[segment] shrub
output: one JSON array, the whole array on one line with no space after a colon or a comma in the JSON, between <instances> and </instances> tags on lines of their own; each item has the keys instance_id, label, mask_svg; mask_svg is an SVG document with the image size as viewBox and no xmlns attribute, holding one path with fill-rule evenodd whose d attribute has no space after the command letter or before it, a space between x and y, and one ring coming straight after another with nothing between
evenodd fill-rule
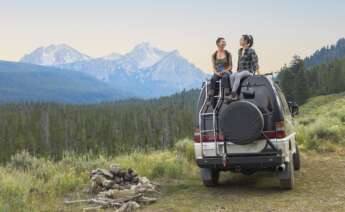
<instances>
[{"instance_id":1,"label":"shrub","mask_svg":"<svg viewBox=\"0 0 345 212\"><path fill-rule=\"evenodd\" d=\"M195 158L194 145L193 141L189 139L184 139L179 141L175 144L175 148L177 152L178 156L185 158L190 161L194 161Z\"/></svg>"},{"instance_id":2,"label":"shrub","mask_svg":"<svg viewBox=\"0 0 345 212\"><path fill-rule=\"evenodd\" d=\"M301 144L303 149L309 149L319 151L337 151L337 149L345 147L345 100L343 95L331 95L327 96L322 96L310 99L306 104L301 107L301 115L297 117L298 124L299 122L297 137L297 141Z\"/></svg>"}]
</instances>

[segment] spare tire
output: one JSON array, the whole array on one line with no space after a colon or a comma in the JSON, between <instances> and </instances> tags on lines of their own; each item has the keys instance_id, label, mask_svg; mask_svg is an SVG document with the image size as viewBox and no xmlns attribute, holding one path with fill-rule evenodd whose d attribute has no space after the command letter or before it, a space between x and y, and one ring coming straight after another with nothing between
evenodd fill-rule
<instances>
[{"instance_id":1,"label":"spare tire","mask_svg":"<svg viewBox=\"0 0 345 212\"><path fill-rule=\"evenodd\" d=\"M254 142L261 134L263 130L264 126L264 119L262 114L258 107L252 103L247 101L236 101L227 106L220 114L220 129L227 140L235 144L242 145L248 144Z\"/></svg>"}]
</instances>

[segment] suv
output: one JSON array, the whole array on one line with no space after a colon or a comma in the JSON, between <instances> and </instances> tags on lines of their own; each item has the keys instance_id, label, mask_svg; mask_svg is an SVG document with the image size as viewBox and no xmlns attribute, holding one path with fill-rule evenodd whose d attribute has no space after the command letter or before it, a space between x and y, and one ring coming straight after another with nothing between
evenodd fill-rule
<instances>
[{"instance_id":1,"label":"suv","mask_svg":"<svg viewBox=\"0 0 345 212\"><path fill-rule=\"evenodd\" d=\"M194 134L196 163L200 167L201 175L204 185L209 186L214 186L218 184L219 176L219 171L229 171L238 173L249 174L259 171L268 171L276 173L280 181L281 187L285 189L292 189L294 185L294 171L300 169L300 162L298 146L295 141L295 132L293 120L293 116L298 114L298 105L295 103L287 103L285 98L279 87L273 81L268 75L264 76L251 76L242 80L238 93L239 100L224 104L224 89L219 80L212 104L207 103L208 89L209 81L204 82L200 94L197 106L198 118Z\"/></svg>"}]
</instances>

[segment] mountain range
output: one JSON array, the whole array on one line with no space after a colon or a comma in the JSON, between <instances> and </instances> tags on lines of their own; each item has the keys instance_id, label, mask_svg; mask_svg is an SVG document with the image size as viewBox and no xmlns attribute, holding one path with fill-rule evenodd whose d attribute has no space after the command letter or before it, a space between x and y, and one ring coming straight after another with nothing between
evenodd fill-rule
<instances>
[{"instance_id":1,"label":"mountain range","mask_svg":"<svg viewBox=\"0 0 345 212\"><path fill-rule=\"evenodd\" d=\"M189 62L176 50L170 52L161 50L146 42L137 45L129 52L122 55L117 53L113 53L103 57L93 58L65 44L53 45L38 48L20 59L20 62L38 65L48 66L64 70L68 70L89 75L91 77L102 82L113 89L127 91L133 95L129 97L148 98L152 98L169 95L183 90L187 90L200 87L202 82L207 76L205 73Z\"/></svg>"},{"instance_id":2,"label":"mountain range","mask_svg":"<svg viewBox=\"0 0 345 212\"><path fill-rule=\"evenodd\" d=\"M55 102L76 104L97 103L107 101L113 101L120 100L132 95L129 92L117 90L98 80L86 74L77 72L50 67L29 64L14 62L0 61L0 103L26 101Z\"/></svg>"},{"instance_id":3,"label":"mountain range","mask_svg":"<svg viewBox=\"0 0 345 212\"><path fill-rule=\"evenodd\" d=\"M18 101L49 101L67 103L92 103L121 100L131 98L140 98L144 99L170 95L181 91L200 87L204 79L209 76L184 58L177 50L171 51L161 50L147 43L137 44L129 53L120 54L115 51L102 57L92 57L65 44L50 45L46 47L40 47L22 57L19 62L0 61L0 103ZM324 47L304 59L307 68L320 64L325 64L335 59L345 57L345 39L340 39L335 45Z\"/></svg>"}]
</instances>

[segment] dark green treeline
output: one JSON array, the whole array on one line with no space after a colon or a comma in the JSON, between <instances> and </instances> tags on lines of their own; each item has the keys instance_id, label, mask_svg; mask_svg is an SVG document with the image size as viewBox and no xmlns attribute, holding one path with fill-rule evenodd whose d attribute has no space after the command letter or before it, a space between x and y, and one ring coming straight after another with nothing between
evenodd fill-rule
<instances>
[{"instance_id":1,"label":"dark green treeline","mask_svg":"<svg viewBox=\"0 0 345 212\"><path fill-rule=\"evenodd\" d=\"M292 61L290 65L282 68L280 73L278 76L277 81L285 94L288 100L296 101L300 104L303 104L308 98L316 96L342 92L345 91L345 58L335 59L327 63L311 67L312 68L307 69L305 65L305 61L299 57L295 56Z\"/></svg>"},{"instance_id":2,"label":"dark green treeline","mask_svg":"<svg viewBox=\"0 0 345 212\"><path fill-rule=\"evenodd\" d=\"M88 153L119 154L137 150L143 151L170 148L179 139L192 136L192 130L194 125L195 107L199 91L192 90L174 95L153 100L131 100L119 102L93 105L68 105L49 103L24 103L0 105L0 161L5 162L15 153L25 149L34 155L50 157L60 159L64 151L71 151L81 154Z\"/></svg>"}]
</instances>

